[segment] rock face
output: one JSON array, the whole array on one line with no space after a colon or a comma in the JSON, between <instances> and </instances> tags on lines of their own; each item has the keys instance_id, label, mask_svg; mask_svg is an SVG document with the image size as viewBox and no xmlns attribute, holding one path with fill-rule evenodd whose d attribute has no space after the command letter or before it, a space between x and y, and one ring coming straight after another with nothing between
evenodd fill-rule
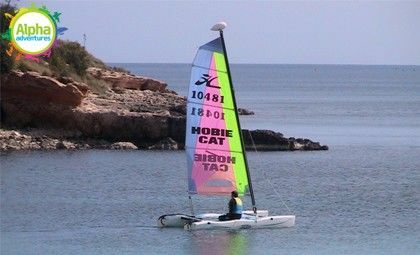
<instances>
[{"instance_id":1,"label":"rock face","mask_svg":"<svg viewBox=\"0 0 420 255\"><path fill-rule=\"evenodd\" d=\"M183 134L180 133L181 127L185 125L185 118L180 113L170 110L178 105L185 103L183 98L177 95L170 93L163 93L148 91L141 91L125 90L122 94L111 93L106 97L102 97L94 95L89 95L80 106L71 111L71 116L72 122L66 125L78 130L87 137L98 137L112 141L130 141L142 148L146 147L151 143L155 143L164 138L171 137L178 141L183 140Z\"/></svg>"},{"instance_id":2,"label":"rock face","mask_svg":"<svg viewBox=\"0 0 420 255\"><path fill-rule=\"evenodd\" d=\"M36 125L38 123L43 123L50 126L50 121L55 121L54 116L58 116L67 110L72 109L81 104L84 97L83 93L73 84L64 84L50 77L42 76L35 72L29 72L25 73L19 72L13 72L9 74L1 76L1 113L2 123L9 126L24 127Z\"/></svg>"},{"instance_id":3,"label":"rock face","mask_svg":"<svg viewBox=\"0 0 420 255\"><path fill-rule=\"evenodd\" d=\"M26 73L15 72L2 76L1 97L2 125L20 128L32 127L41 128L57 128L67 130L78 131L85 137L115 141L131 141L143 148L159 141L164 138L169 137L179 141L184 138L180 128L185 125L185 116L178 111L185 105L185 99L171 92L160 92L148 90L139 90L123 89L120 93L116 93L111 90L100 96L85 90L83 94L77 86L86 89L84 85L68 79L61 79L66 85L50 77L45 77L35 73Z\"/></svg>"},{"instance_id":4,"label":"rock face","mask_svg":"<svg viewBox=\"0 0 420 255\"><path fill-rule=\"evenodd\" d=\"M237 111L238 109L238 114L241 115L252 115L256 114L252 111L242 108L238 108Z\"/></svg>"},{"instance_id":5,"label":"rock face","mask_svg":"<svg viewBox=\"0 0 420 255\"><path fill-rule=\"evenodd\" d=\"M83 98L83 94L73 83L64 84L51 77L43 76L35 72L13 72L8 75L2 75L1 80L1 99L7 101L17 101L36 102L42 104L54 104L72 107L79 106Z\"/></svg>"},{"instance_id":6,"label":"rock face","mask_svg":"<svg viewBox=\"0 0 420 255\"><path fill-rule=\"evenodd\" d=\"M93 67L87 69L87 72L96 78L103 80L111 84L112 88L118 88L140 90L147 90L161 92L167 92L166 90L167 84L158 80L146 77L133 75L126 73L117 72Z\"/></svg>"},{"instance_id":7,"label":"rock face","mask_svg":"<svg viewBox=\"0 0 420 255\"><path fill-rule=\"evenodd\" d=\"M179 148L178 143L172 139L168 137L169 138L166 138L153 145L148 147L149 150L178 150Z\"/></svg>"},{"instance_id":8,"label":"rock face","mask_svg":"<svg viewBox=\"0 0 420 255\"><path fill-rule=\"evenodd\" d=\"M60 82L67 85L72 85L76 87L83 95L84 96L86 96L89 91L89 86L84 83L74 81L72 78L68 77L61 77L57 79Z\"/></svg>"}]
</instances>

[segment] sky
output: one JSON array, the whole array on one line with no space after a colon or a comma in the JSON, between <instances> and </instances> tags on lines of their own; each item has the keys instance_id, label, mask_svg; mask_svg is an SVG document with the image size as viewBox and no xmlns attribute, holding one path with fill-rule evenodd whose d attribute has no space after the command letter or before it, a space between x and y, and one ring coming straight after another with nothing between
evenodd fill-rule
<instances>
[{"instance_id":1,"label":"sky","mask_svg":"<svg viewBox=\"0 0 420 255\"><path fill-rule=\"evenodd\" d=\"M196 51L197 47L217 37L219 33L208 30L217 21L225 21L228 25L224 32L230 63L304 64L352 64L375 65L420 65L420 0L414 1L129 1L125 0L115 1L93 0L78 1L62 0L49 1L35 0L28 1L20 0L17 6L26 6L33 2L40 6L44 3L50 10L62 12L60 25L69 29L62 38L83 43L83 34L86 34L86 48L93 54L106 62L143 63L191 63Z\"/></svg>"}]
</instances>

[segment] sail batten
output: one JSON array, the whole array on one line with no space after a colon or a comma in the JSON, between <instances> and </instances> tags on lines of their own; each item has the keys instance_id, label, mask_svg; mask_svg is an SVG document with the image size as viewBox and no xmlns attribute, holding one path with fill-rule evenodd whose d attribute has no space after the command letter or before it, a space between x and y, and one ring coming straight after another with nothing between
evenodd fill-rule
<instances>
[{"instance_id":1,"label":"sail batten","mask_svg":"<svg viewBox=\"0 0 420 255\"><path fill-rule=\"evenodd\" d=\"M203 147L184 147L187 149L198 149L207 150L207 148ZM238 153L242 153L242 151L229 150L229 152ZM224 152L227 150L221 150L223 149L218 150L216 149L212 149L212 151L219 151Z\"/></svg>"},{"instance_id":2,"label":"sail batten","mask_svg":"<svg viewBox=\"0 0 420 255\"><path fill-rule=\"evenodd\" d=\"M185 149L186 147L188 170L188 189L190 194L230 194L231 191L236 190L242 195L247 192L248 182L244 152L242 146L241 137L232 89L221 38L220 37L198 48L191 71L191 77L187 102L187 120Z\"/></svg>"},{"instance_id":3,"label":"sail batten","mask_svg":"<svg viewBox=\"0 0 420 255\"><path fill-rule=\"evenodd\" d=\"M210 104L204 104L206 103L200 104L195 103L197 102L187 101L187 103L196 104L198 105L209 106L216 108L231 110L235 110L232 108L228 108L220 106L221 107L217 106L214 106Z\"/></svg>"},{"instance_id":4,"label":"sail batten","mask_svg":"<svg viewBox=\"0 0 420 255\"><path fill-rule=\"evenodd\" d=\"M227 71L222 71L214 69L209 68L204 66L196 65L193 64L192 67L194 67L208 70L217 71L222 73L226 73L227 75Z\"/></svg>"}]
</instances>

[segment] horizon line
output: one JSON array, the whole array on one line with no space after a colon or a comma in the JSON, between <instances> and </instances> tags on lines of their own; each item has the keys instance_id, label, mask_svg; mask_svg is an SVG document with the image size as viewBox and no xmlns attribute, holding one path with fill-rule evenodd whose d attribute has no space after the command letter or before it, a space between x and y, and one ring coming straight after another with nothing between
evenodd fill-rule
<instances>
[{"instance_id":1,"label":"horizon line","mask_svg":"<svg viewBox=\"0 0 420 255\"><path fill-rule=\"evenodd\" d=\"M331 64L309 63L311 64L303 63L231 63L229 64L238 65L297 65L316 66L314 65L321 66L411 66L420 67L420 64ZM192 65L192 63L178 62L104 62L107 64L163 64L161 65L170 64L175 64Z\"/></svg>"}]
</instances>

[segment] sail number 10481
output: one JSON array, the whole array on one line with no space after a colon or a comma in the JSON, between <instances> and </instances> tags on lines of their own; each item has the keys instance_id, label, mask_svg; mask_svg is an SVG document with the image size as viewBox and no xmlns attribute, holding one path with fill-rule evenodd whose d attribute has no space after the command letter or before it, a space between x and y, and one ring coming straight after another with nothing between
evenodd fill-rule
<instances>
[{"instance_id":1,"label":"sail number 10481","mask_svg":"<svg viewBox=\"0 0 420 255\"><path fill-rule=\"evenodd\" d=\"M218 94L204 93L200 91L198 91L198 92L194 90L193 89L191 98L196 99L202 99L204 98L205 100L210 101L224 103L224 96L219 96Z\"/></svg>"},{"instance_id":2,"label":"sail number 10481","mask_svg":"<svg viewBox=\"0 0 420 255\"><path fill-rule=\"evenodd\" d=\"M191 115L205 116L205 117L224 120L225 114L226 113L215 110L212 110L200 108L192 107L191 110Z\"/></svg>"}]
</instances>

